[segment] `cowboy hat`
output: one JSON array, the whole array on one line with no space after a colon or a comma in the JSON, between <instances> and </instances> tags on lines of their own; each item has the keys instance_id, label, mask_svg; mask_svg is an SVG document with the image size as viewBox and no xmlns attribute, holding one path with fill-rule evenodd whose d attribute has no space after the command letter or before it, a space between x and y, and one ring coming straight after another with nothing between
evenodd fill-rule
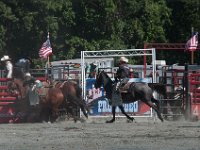
<instances>
[{"instance_id":1,"label":"cowboy hat","mask_svg":"<svg viewBox=\"0 0 200 150\"><path fill-rule=\"evenodd\" d=\"M11 60L9 56L8 55L4 55L1 59L1 61L6 61Z\"/></svg>"},{"instance_id":2,"label":"cowboy hat","mask_svg":"<svg viewBox=\"0 0 200 150\"><path fill-rule=\"evenodd\" d=\"M128 59L125 57L121 57L119 61L128 63Z\"/></svg>"},{"instance_id":3,"label":"cowboy hat","mask_svg":"<svg viewBox=\"0 0 200 150\"><path fill-rule=\"evenodd\" d=\"M92 64L97 66L98 64L96 60L93 62L94 63Z\"/></svg>"},{"instance_id":4,"label":"cowboy hat","mask_svg":"<svg viewBox=\"0 0 200 150\"><path fill-rule=\"evenodd\" d=\"M27 73L25 73L26 78L27 77L31 77L31 75L28 71Z\"/></svg>"}]
</instances>

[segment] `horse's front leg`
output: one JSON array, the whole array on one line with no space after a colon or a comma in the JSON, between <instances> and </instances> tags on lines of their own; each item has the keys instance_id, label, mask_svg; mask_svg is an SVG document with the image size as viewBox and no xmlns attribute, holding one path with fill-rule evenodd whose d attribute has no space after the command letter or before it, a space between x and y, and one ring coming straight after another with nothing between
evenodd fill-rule
<instances>
[{"instance_id":1,"label":"horse's front leg","mask_svg":"<svg viewBox=\"0 0 200 150\"><path fill-rule=\"evenodd\" d=\"M115 120L115 114L116 106L112 106L112 110L113 118L110 120L105 122L108 123L113 123Z\"/></svg>"},{"instance_id":2,"label":"horse's front leg","mask_svg":"<svg viewBox=\"0 0 200 150\"><path fill-rule=\"evenodd\" d=\"M58 106L54 106L52 109L52 114L50 118L51 123L52 122L55 122L58 117L59 117L59 110Z\"/></svg>"}]
</instances>

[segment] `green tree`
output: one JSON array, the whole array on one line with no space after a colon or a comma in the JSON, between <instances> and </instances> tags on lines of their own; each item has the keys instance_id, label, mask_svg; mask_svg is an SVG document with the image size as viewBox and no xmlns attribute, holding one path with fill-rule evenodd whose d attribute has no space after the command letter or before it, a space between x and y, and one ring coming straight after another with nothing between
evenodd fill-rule
<instances>
[{"instance_id":1,"label":"green tree","mask_svg":"<svg viewBox=\"0 0 200 150\"><path fill-rule=\"evenodd\" d=\"M189 0L191 1L184 0L178 0L174 1L170 0L166 0L167 2L168 7L172 10L172 14L170 18L171 22L172 22L170 26L166 27L168 41L172 43L186 43L189 39L191 36L191 29L193 26L195 31L199 31L200 29L200 1L198 0ZM189 52L177 51L165 51L162 58L165 59L171 64L179 62L182 65L187 62L190 63L190 57L191 57ZM195 52L196 59L197 61L200 56L199 52Z\"/></svg>"},{"instance_id":2,"label":"green tree","mask_svg":"<svg viewBox=\"0 0 200 150\"><path fill-rule=\"evenodd\" d=\"M13 36L12 31L12 24L15 24L17 20L16 16L13 13L11 8L2 1L0 1L0 15L1 13L0 18L0 54L2 55L6 52L7 54L6 48L8 44L8 43Z\"/></svg>"},{"instance_id":3,"label":"green tree","mask_svg":"<svg viewBox=\"0 0 200 150\"><path fill-rule=\"evenodd\" d=\"M43 1L35 0L0 0L0 56L7 52L14 60L20 57L32 56L30 57L39 59L38 52L42 44L46 39L48 31L50 34L50 40L52 45L54 57L50 57L54 60L74 58L80 57L81 51L86 50L90 51L93 50L118 49L143 48L144 42L154 42L158 43L163 42L186 42L189 38L191 34L191 27L194 27L195 31L199 31L200 23L200 4L199 0L193 0L189 1L185 0L178 0L174 1L170 0L102 0L42 0ZM168 63L173 63L178 60L183 62L182 59L187 60L188 58L175 52L170 53L162 51L164 52L157 52L157 59L166 59ZM142 62L141 58L133 61Z\"/></svg>"},{"instance_id":4,"label":"green tree","mask_svg":"<svg viewBox=\"0 0 200 150\"><path fill-rule=\"evenodd\" d=\"M46 39L48 31L50 34L50 38L52 42L52 46L55 52L55 54L59 53L59 49L65 49L66 47L65 40L70 32L70 28L73 23L74 14L72 10L72 3L68 0L58 1L48 0L50 1L45 0L41 1L35 0L23 0L19 1L2 1L1 10L6 15L2 15L0 31L1 31L0 36L1 37L0 44L2 48L1 51L5 53L5 48L11 56L16 59L19 57L26 57L28 56L34 58L38 58L38 52L42 44Z\"/></svg>"}]
</instances>

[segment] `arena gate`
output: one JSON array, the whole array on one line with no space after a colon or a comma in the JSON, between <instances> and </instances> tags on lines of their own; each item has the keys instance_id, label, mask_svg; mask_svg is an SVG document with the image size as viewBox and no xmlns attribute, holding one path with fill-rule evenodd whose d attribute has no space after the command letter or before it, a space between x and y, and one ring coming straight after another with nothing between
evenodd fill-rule
<instances>
[{"instance_id":1,"label":"arena gate","mask_svg":"<svg viewBox=\"0 0 200 150\"><path fill-rule=\"evenodd\" d=\"M166 85L166 89L167 91L165 97L160 97L161 105L161 109L165 119L171 119L176 120L180 118L180 117L184 117L189 120L196 117L196 119L200 119L200 66L194 65L186 65L184 66L164 66L162 70L162 75L160 78L160 82Z\"/></svg>"},{"instance_id":2,"label":"arena gate","mask_svg":"<svg viewBox=\"0 0 200 150\"><path fill-rule=\"evenodd\" d=\"M7 123L12 122L15 116L15 110L14 105L17 100L17 97L16 96L12 96L8 93L7 88L8 90L7 86L7 82L11 79L4 78L0 78L0 123Z\"/></svg>"},{"instance_id":3,"label":"arena gate","mask_svg":"<svg viewBox=\"0 0 200 150\"><path fill-rule=\"evenodd\" d=\"M164 97L162 96L161 95L159 99L161 104L161 111L165 119L170 120L176 120L183 116L184 106L185 105L184 100L184 89L183 85L184 73L185 71L184 66L163 66L161 70L162 74L159 78L159 82L165 85L166 87L166 94Z\"/></svg>"},{"instance_id":4,"label":"arena gate","mask_svg":"<svg viewBox=\"0 0 200 150\"><path fill-rule=\"evenodd\" d=\"M151 60L152 70L152 74L151 81L148 80L148 78L144 78L136 79L138 83L139 82L151 82L156 83L156 57L155 50L156 49L153 48L149 49L137 49L117 50L112 50L92 51L82 51L81 54L82 80L82 87L83 95L84 99L88 102L89 97L90 99L89 93L95 93L96 96L91 103L94 102L95 104L95 109L91 109L91 116L96 117L104 117L111 116L111 107L108 103L106 99L101 97L104 97L104 91L101 87L101 89L95 89L93 85L96 79L95 78L89 79L86 78L86 74L85 70L87 59L96 59L97 63L102 58L115 58L123 56L130 58L131 57L141 56L143 57L150 56ZM131 115L133 115L137 117L153 117L153 113L151 109L147 106L139 101L137 101L137 102L129 104L124 104L125 110L127 112ZM122 117L121 113L120 112L117 116ZM109 73L112 77L113 72Z\"/></svg>"},{"instance_id":5,"label":"arena gate","mask_svg":"<svg viewBox=\"0 0 200 150\"><path fill-rule=\"evenodd\" d=\"M186 68L186 72L184 72L184 82L185 89L183 92L183 103L184 113L186 113L186 118L190 118L191 115L194 115L199 117L200 112L199 103L199 88L198 90L199 85L199 81L197 80L199 76L198 77L198 73L195 73L194 74L195 70L198 72L198 67L194 67L194 65L191 65L191 67ZM157 50L164 50L171 51L169 50L175 51L179 51L183 53L185 50L185 43L144 43L144 48L154 48ZM197 51L200 50L200 46L198 44ZM192 59L192 55L191 58L191 62L193 63ZM171 100L175 102L177 100ZM193 70L194 70L194 72L190 71ZM181 79L178 81L182 81ZM197 58L196 58L197 60L199 59ZM165 103L167 103L166 101ZM167 115L169 115L168 113ZM176 114L175 116L177 116Z\"/></svg>"},{"instance_id":6,"label":"arena gate","mask_svg":"<svg viewBox=\"0 0 200 150\"><path fill-rule=\"evenodd\" d=\"M80 83L81 75L81 70L80 65L81 67L80 63L63 63L65 64L60 63L62 64L52 65L51 68L51 75L50 73L51 79L58 81L62 81L69 80L71 79L72 80L78 81L76 82Z\"/></svg>"},{"instance_id":7,"label":"arena gate","mask_svg":"<svg viewBox=\"0 0 200 150\"><path fill-rule=\"evenodd\" d=\"M185 82L186 87L185 85L186 94L185 92L186 102L186 118L191 120L196 119L194 120L200 119L200 66L198 65L186 65Z\"/></svg>"}]
</instances>

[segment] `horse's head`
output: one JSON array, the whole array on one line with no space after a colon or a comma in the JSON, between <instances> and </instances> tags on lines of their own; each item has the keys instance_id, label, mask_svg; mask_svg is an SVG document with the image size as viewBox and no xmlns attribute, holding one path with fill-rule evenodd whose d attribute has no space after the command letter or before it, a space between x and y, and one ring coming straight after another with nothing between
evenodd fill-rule
<instances>
[{"instance_id":1,"label":"horse's head","mask_svg":"<svg viewBox=\"0 0 200 150\"><path fill-rule=\"evenodd\" d=\"M99 72L96 77L95 88L100 88L103 84L104 88L111 88L113 83L111 79L106 73L105 71L104 73L104 69L103 71Z\"/></svg>"},{"instance_id":2,"label":"horse's head","mask_svg":"<svg viewBox=\"0 0 200 150\"><path fill-rule=\"evenodd\" d=\"M95 85L95 88L99 88L103 85L104 88L106 92L106 97L110 100L112 97L112 93L113 87L112 85L113 83L109 76L105 73L107 72L102 71L97 74Z\"/></svg>"},{"instance_id":3,"label":"horse's head","mask_svg":"<svg viewBox=\"0 0 200 150\"><path fill-rule=\"evenodd\" d=\"M104 71L101 71L100 73L99 71L96 77L95 87L96 89L101 87L103 83L103 75Z\"/></svg>"}]
</instances>

